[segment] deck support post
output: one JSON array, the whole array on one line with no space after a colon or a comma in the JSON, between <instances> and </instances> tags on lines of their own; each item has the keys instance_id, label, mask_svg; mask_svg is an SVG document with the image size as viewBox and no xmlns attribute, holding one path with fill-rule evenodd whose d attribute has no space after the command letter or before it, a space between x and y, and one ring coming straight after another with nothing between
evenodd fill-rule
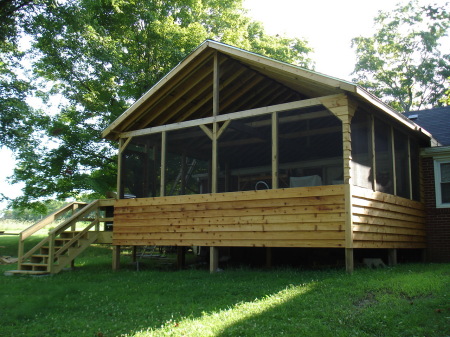
<instances>
[{"instance_id":1,"label":"deck support post","mask_svg":"<svg viewBox=\"0 0 450 337\"><path fill-rule=\"evenodd\" d=\"M354 259L353 248L346 248L345 251L345 256L346 270L348 273L352 273L354 269Z\"/></svg>"},{"instance_id":2,"label":"deck support post","mask_svg":"<svg viewBox=\"0 0 450 337\"><path fill-rule=\"evenodd\" d=\"M388 249L388 264L389 266L393 266L397 265L397 249L393 248L395 249Z\"/></svg>"},{"instance_id":3,"label":"deck support post","mask_svg":"<svg viewBox=\"0 0 450 337\"><path fill-rule=\"evenodd\" d=\"M137 246L132 246L132 262L135 263L137 262Z\"/></svg>"},{"instance_id":4,"label":"deck support post","mask_svg":"<svg viewBox=\"0 0 450 337\"><path fill-rule=\"evenodd\" d=\"M119 245L114 245L113 248L113 254L112 267L113 271L116 271L120 269L120 250L121 246Z\"/></svg>"},{"instance_id":5,"label":"deck support post","mask_svg":"<svg viewBox=\"0 0 450 337\"><path fill-rule=\"evenodd\" d=\"M181 246L178 246L177 249L177 269L181 270L182 269L185 267L185 247Z\"/></svg>"},{"instance_id":6,"label":"deck support post","mask_svg":"<svg viewBox=\"0 0 450 337\"><path fill-rule=\"evenodd\" d=\"M217 271L219 266L219 252L218 247L210 247L210 273L213 273Z\"/></svg>"}]
</instances>

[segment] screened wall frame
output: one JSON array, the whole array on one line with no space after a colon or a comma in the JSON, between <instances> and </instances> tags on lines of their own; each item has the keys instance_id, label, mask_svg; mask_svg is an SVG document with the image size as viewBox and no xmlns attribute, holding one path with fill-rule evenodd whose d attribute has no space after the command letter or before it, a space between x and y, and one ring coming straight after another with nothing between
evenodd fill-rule
<instances>
[{"instance_id":1,"label":"screened wall frame","mask_svg":"<svg viewBox=\"0 0 450 337\"><path fill-rule=\"evenodd\" d=\"M352 157L353 179L354 185L418 201L421 199L420 190L421 181L420 176L419 141L397 124L370 111L358 108L352 120Z\"/></svg>"}]
</instances>

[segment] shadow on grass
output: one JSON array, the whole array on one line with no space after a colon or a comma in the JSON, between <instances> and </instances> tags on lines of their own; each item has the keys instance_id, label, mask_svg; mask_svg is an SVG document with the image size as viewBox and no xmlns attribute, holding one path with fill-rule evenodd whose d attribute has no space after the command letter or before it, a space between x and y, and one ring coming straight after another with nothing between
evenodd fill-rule
<instances>
[{"instance_id":1,"label":"shadow on grass","mask_svg":"<svg viewBox=\"0 0 450 337\"><path fill-rule=\"evenodd\" d=\"M342 271L306 271L290 269L277 269L269 271L242 269L234 269L211 275L205 270L164 271L155 269L146 262L138 273L128 257L122 260L123 270L111 272L111 251L109 247L93 246L76 259L76 270L46 277L6 277L0 274L0 336L7 336L139 336L277 336L283 334L289 336L328 336L419 335L436 336L449 335L447 313L440 315L434 310L441 308L447 310L445 304L450 295L448 288L450 281L448 266L417 265L377 270L358 270L351 276ZM9 238L12 245L17 238Z\"/></svg>"}]
</instances>

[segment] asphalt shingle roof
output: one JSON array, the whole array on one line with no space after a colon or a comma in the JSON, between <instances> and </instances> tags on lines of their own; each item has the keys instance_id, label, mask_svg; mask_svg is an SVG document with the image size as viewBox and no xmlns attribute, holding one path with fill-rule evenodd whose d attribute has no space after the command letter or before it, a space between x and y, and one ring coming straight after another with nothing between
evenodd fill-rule
<instances>
[{"instance_id":1,"label":"asphalt shingle roof","mask_svg":"<svg viewBox=\"0 0 450 337\"><path fill-rule=\"evenodd\" d=\"M435 139L444 146L450 146L450 106L442 107L405 113L404 116L409 118L421 127L427 131L432 134Z\"/></svg>"}]
</instances>

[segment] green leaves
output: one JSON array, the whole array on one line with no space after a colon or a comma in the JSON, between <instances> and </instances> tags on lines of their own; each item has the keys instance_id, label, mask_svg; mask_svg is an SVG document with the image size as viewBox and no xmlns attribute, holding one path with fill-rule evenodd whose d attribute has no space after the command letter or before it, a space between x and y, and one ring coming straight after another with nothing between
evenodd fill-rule
<instances>
[{"instance_id":1,"label":"green leaves","mask_svg":"<svg viewBox=\"0 0 450 337\"><path fill-rule=\"evenodd\" d=\"M445 80L450 74L450 55L441 55L439 48L441 39L446 36L450 25L450 14L444 7L428 6L419 6L417 1L412 1L404 6L399 6L391 13L381 12L374 20L378 31L371 37L357 37L352 40L352 47L356 49L357 59L354 72L356 82L369 90L399 111L407 111L437 105L445 90Z\"/></svg>"},{"instance_id":2,"label":"green leaves","mask_svg":"<svg viewBox=\"0 0 450 337\"><path fill-rule=\"evenodd\" d=\"M104 195L106 191L115 189L115 145L100 139L101 131L105 128L201 43L206 39L214 39L288 62L310 67L312 63L307 54L312 51L304 40L266 35L263 25L251 21L245 14L241 0L131 0L71 0L55 2L43 0L29 4L27 16L16 16L17 26L32 39L32 46L28 53L32 58L34 74L33 81L40 90L39 95L49 102L52 109L36 115L26 104L10 114L16 119L8 125L30 121L29 128L20 128L27 135L13 134L10 139L27 139L16 147L18 166L14 174L14 181L25 181L24 196L16 200L15 205L22 205L47 198L87 197ZM27 90L18 90L16 94L17 104L24 104ZM8 98L15 97L7 93Z\"/></svg>"}]
</instances>

